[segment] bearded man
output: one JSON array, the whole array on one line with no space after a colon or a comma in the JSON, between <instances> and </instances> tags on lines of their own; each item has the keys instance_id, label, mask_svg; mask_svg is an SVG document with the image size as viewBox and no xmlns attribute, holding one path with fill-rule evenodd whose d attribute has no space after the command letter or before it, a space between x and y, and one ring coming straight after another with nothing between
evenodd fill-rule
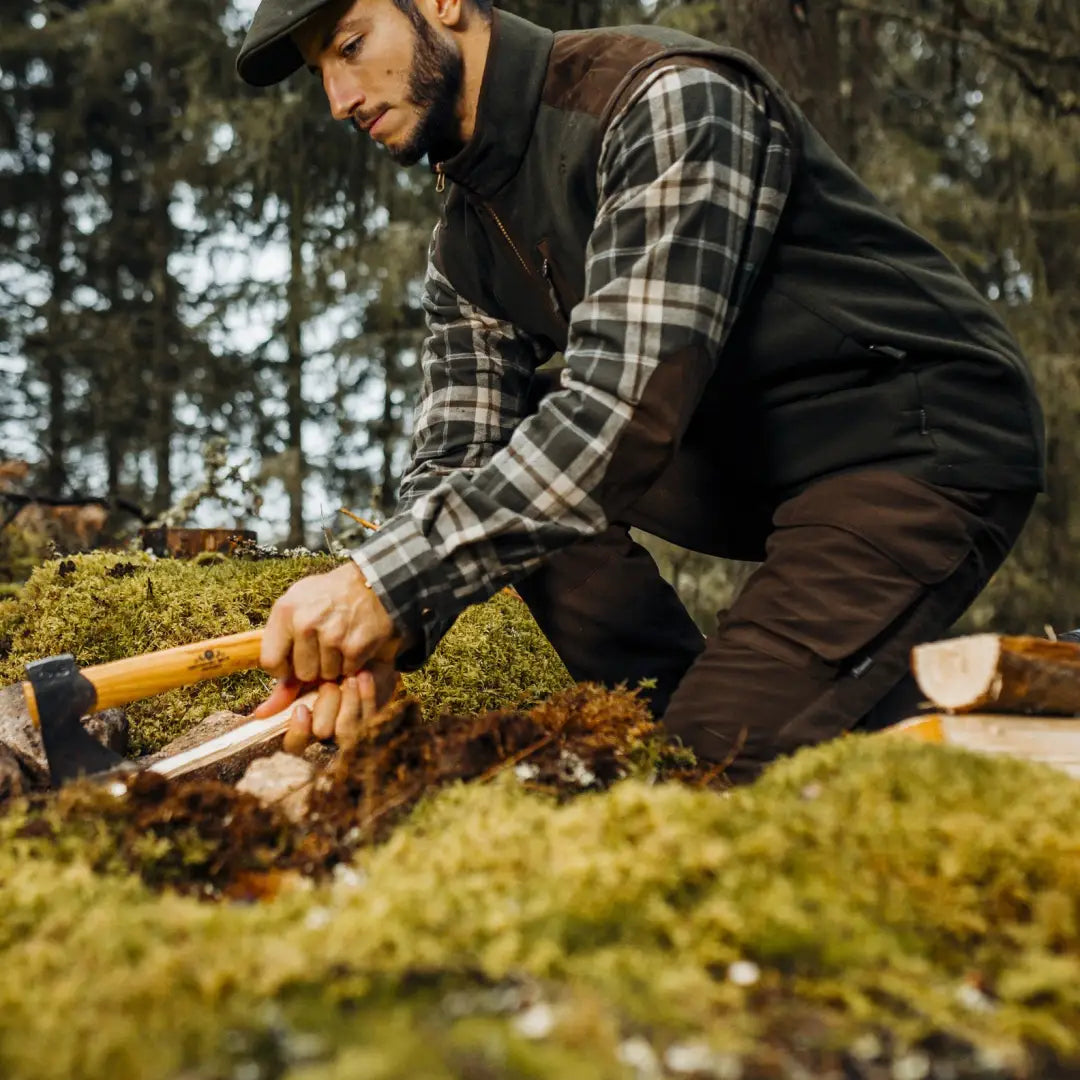
<instances>
[{"instance_id":1,"label":"bearded man","mask_svg":"<svg viewBox=\"0 0 1080 1080\"><path fill-rule=\"evenodd\" d=\"M894 217L838 159L770 74L745 53L662 28L636 26L555 34L477 0L263 0L236 62L250 84L271 85L304 66L321 81L331 109L407 165L427 157L446 202L432 239L424 299L428 330L412 451L397 513L339 569L295 583L274 606L264 635L263 666L282 679L263 712L287 705L301 683L323 683L314 710L295 709L290 746L314 736L348 738L386 694L393 668L422 663L461 609L513 583L575 678L634 685L649 679L651 706L672 734L740 782L795 748L898 718L913 704L907 658L913 645L944 633L981 590L1016 540L1043 479L1042 417L1021 352L984 299L940 252ZM731 608L704 637L629 530L632 525L699 552L762 562ZM558 379L539 368L558 353L566 359Z\"/></svg>"}]
</instances>

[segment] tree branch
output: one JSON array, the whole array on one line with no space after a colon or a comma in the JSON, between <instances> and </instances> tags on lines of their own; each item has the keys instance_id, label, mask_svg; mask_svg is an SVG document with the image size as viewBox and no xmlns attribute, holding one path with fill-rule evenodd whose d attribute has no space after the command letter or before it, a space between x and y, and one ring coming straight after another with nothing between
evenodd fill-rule
<instances>
[{"instance_id":1,"label":"tree branch","mask_svg":"<svg viewBox=\"0 0 1080 1080\"><path fill-rule=\"evenodd\" d=\"M929 36L968 45L994 58L1016 74L1027 92L1059 116L1080 115L1080 97L1076 93L1059 91L1046 80L1036 76L1028 61L1080 69L1080 52L1070 49L1057 50L997 31L990 20L969 16L975 28L954 29L934 19L868 0L837 0L836 9L842 12L852 12L902 22ZM964 5L963 12L968 16L968 9Z\"/></svg>"}]
</instances>

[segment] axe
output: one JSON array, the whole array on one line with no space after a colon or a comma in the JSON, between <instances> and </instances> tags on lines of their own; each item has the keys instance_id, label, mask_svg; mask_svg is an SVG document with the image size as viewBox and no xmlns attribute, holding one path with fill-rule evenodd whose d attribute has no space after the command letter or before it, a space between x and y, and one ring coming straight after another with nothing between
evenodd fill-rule
<instances>
[{"instance_id":1,"label":"axe","mask_svg":"<svg viewBox=\"0 0 1080 1080\"><path fill-rule=\"evenodd\" d=\"M258 667L263 631L259 629L79 669L70 653L28 663L24 682L0 690L0 730L25 730L28 719L40 732L52 785L56 787L76 778L132 770L137 765L96 741L79 722L88 713L130 703L175 688ZM316 694L310 693L274 716L254 720L195 749L155 763L151 768L165 775L177 775L196 764L209 764L233 750L252 745L284 731L295 704L312 704ZM389 657L397 652L397 641L390 643L385 651Z\"/></svg>"}]
</instances>

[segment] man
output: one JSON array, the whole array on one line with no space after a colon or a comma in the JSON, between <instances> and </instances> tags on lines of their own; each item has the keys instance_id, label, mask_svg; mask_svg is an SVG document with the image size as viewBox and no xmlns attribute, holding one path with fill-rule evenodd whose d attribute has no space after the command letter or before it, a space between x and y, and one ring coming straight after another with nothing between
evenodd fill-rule
<instances>
[{"instance_id":1,"label":"man","mask_svg":"<svg viewBox=\"0 0 1080 1080\"><path fill-rule=\"evenodd\" d=\"M424 301L428 324L423 391L399 512L340 569L296 583L276 604L266 629L263 665L283 680L263 709L285 706L301 683L324 682L313 714L298 708L289 741L350 736L386 693L394 652L399 666L421 662L463 607L514 583L575 678L609 682L655 680L650 702L671 733L741 782L776 756L855 728L895 720L910 703L907 657L913 644L943 634L981 589L1016 540L1043 479L1042 417L1020 351L985 302L938 251L896 220L837 159L770 75L742 53L657 27L554 34L476 0L263 0L238 58L240 76L256 86L277 82L304 64L321 81L334 117L351 121L405 164L427 157L447 201L433 237ZM705 639L647 556L628 536L633 525L696 550L764 563ZM566 364L558 382L536 369L560 351Z\"/></svg>"}]
</instances>

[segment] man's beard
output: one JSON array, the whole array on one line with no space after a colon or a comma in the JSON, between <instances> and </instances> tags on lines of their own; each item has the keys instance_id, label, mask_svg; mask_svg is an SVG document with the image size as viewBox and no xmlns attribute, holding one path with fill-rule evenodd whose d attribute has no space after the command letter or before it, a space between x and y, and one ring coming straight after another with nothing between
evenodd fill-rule
<instances>
[{"instance_id":1,"label":"man's beard","mask_svg":"<svg viewBox=\"0 0 1080 1080\"><path fill-rule=\"evenodd\" d=\"M405 144L388 150L393 159L401 165L410 166L426 156L432 162L439 162L454 156L462 147L461 122L456 113L463 80L463 64L460 51L441 36L421 17L415 24L416 43L409 81L408 102L418 109L419 116L415 130Z\"/></svg>"}]
</instances>

